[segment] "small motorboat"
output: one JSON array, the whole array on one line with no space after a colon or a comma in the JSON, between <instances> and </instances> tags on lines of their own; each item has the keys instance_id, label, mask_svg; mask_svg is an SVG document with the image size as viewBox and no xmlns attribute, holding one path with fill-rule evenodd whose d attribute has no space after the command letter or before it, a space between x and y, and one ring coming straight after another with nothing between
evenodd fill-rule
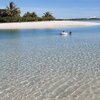
<instances>
[{"instance_id":1,"label":"small motorboat","mask_svg":"<svg viewBox=\"0 0 100 100\"><path fill-rule=\"evenodd\" d=\"M73 33L71 32L66 32L64 31L59 34L61 35L65 35L63 36L71 35Z\"/></svg>"},{"instance_id":2,"label":"small motorboat","mask_svg":"<svg viewBox=\"0 0 100 100\"><path fill-rule=\"evenodd\" d=\"M59 34L61 35L69 35L69 33L68 32L64 32L64 31Z\"/></svg>"}]
</instances>

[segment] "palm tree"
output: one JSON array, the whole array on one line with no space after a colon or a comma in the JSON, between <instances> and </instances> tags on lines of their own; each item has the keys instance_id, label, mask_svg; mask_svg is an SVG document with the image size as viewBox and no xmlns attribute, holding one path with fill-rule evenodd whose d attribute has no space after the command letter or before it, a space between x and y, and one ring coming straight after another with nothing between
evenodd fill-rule
<instances>
[{"instance_id":1,"label":"palm tree","mask_svg":"<svg viewBox=\"0 0 100 100\"><path fill-rule=\"evenodd\" d=\"M31 17L37 18L38 17L36 13L34 12L32 12L31 15Z\"/></svg>"},{"instance_id":2,"label":"palm tree","mask_svg":"<svg viewBox=\"0 0 100 100\"><path fill-rule=\"evenodd\" d=\"M6 9L0 9L0 17L6 17L7 15Z\"/></svg>"},{"instance_id":3,"label":"palm tree","mask_svg":"<svg viewBox=\"0 0 100 100\"><path fill-rule=\"evenodd\" d=\"M36 13L35 12L29 13L31 12L28 12L24 14L23 17L26 21L37 21L38 19L38 17Z\"/></svg>"},{"instance_id":4,"label":"palm tree","mask_svg":"<svg viewBox=\"0 0 100 100\"><path fill-rule=\"evenodd\" d=\"M23 17L32 17L37 18L38 17L36 13L35 12L29 13L31 12L28 12L24 14Z\"/></svg>"},{"instance_id":5,"label":"palm tree","mask_svg":"<svg viewBox=\"0 0 100 100\"><path fill-rule=\"evenodd\" d=\"M45 20L54 20L55 19L53 15L49 12L44 13L44 16L42 16L42 19Z\"/></svg>"},{"instance_id":6,"label":"palm tree","mask_svg":"<svg viewBox=\"0 0 100 100\"><path fill-rule=\"evenodd\" d=\"M13 17L19 17L20 16L20 12L19 8L17 8L15 4L13 3L15 2L10 2L6 9L7 9L7 12L8 16Z\"/></svg>"}]
</instances>

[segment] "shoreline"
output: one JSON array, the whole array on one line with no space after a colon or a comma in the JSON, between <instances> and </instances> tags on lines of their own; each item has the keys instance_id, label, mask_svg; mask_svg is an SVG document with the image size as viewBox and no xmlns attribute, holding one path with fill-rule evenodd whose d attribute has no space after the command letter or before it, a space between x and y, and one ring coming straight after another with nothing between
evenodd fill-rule
<instances>
[{"instance_id":1,"label":"shoreline","mask_svg":"<svg viewBox=\"0 0 100 100\"><path fill-rule=\"evenodd\" d=\"M7 29L47 29L60 28L75 27L90 26L95 26L100 25L100 23L94 22L88 22L74 21L42 21L38 22L23 22L9 23L0 23L0 30Z\"/></svg>"}]
</instances>

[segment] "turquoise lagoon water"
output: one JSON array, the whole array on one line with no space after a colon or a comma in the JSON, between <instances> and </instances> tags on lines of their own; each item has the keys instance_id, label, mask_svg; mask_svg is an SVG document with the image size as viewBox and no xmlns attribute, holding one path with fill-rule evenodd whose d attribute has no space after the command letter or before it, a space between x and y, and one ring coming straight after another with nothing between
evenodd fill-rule
<instances>
[{"instance_id":1,"label":"turquoise lagoon water","mask_svg":"<svg viewBox=\"0 0 100 100\"><path fill-rule=\"evenodd\" d=\"M87 27L75 28L57 29L53 29L33 30L1 30L0 33L0 100L100 100L100 26L96 26L94 27ZM72 31L72 35L71 36L63 37L58 34L64 30L67 31Z\"/></svg>"}]
</instances>

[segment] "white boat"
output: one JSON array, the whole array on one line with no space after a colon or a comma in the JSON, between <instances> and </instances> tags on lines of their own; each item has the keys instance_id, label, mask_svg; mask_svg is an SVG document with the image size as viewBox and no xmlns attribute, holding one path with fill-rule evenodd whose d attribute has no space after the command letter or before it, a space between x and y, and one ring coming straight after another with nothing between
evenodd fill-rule
<instances>
[{"instance_id":1,"label":"white boat","mask_svg":"<svg viewBox=\"0 0 100 100\"><path fill-rule=\"evenodd\" d=\"M71 35L72 34L71 30L70 32L66 32L64 31L59 34L61 35L65 35L63 36Z\"/></svg>"},{"instance_id":2,"label":"white boat","mask_svg":"<svg viewBox=\"0 0 100 100\"><path fill-rule=\"evenodd\" d=\"M69 35L69 33L67 32L61 32L60 35Z\"/></svg>"}]
</instances>

